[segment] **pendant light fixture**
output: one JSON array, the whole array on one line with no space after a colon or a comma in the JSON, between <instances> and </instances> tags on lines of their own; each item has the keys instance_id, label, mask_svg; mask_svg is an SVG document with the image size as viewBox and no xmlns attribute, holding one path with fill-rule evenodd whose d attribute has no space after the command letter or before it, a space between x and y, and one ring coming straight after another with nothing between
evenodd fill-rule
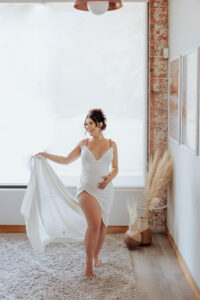
<instances>
[{"instance_id":1,"label":"pendant light fixture","mask_svg":"<svg viewBox=\"0 0 200 300\"><path fill-rule=\"evenodd\" d=\"M107 11L114 10L118 9L122 7L122 3L121 0L107 0L109 1L101 0L95 0L97 1L91 0L76 0L74 6L74 8L85 11L90 11L95 14L98 15L105 13Z\"/></svg>"}]
</instances>

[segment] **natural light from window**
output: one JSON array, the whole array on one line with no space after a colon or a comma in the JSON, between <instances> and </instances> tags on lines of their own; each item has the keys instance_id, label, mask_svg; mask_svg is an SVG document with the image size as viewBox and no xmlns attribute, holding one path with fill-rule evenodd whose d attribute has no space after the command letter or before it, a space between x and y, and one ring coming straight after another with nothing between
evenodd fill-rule
<instances>
[{"instance_id":1,"label":"natural light from window","mask_svg":"<svg viewBox=\"0 0 200 300\"><path fill-rule=\"evenodd\" d=\"M40 151L66 156L77 145L79 141L87 137L83 124L88 110L94 108L101 108L107 117L107 128L103 135L107 138L112 138L118 146L119 174L113 181L114 186L126 187L144 186L145 182L146 154L146 139L147 133L146 124L147 98L146 94L147 88L147 30L146 12L147 8L145 3L124 3L122 9L112 11L100 16L96 16L86 12L75 10L72 3L54 3L50 4L0 4L0 11L0 122L0 185L26 185L29 179L30 173L28 161L30 156ZM48 161L66 186L76 186L81 172L81 158L69 165L61 165Z\"/></svg>"}]
</instances>

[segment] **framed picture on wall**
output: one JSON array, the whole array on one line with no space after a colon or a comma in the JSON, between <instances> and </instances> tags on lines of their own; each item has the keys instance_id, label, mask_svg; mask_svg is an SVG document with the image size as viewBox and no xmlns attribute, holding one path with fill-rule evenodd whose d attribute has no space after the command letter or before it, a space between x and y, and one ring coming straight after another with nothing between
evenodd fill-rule
<instances>
[{"instance_id":1,"label":"framed picture on wall","mask_svg":"<svg viewBox=\"0 0 200 300\"><path fill-rule=\"evenodd\" d=\"M168 104L168 135L169 139L170 139L179 144L180 144L181 140L180 133L181 135L181 126L180 121L181 115L181 111L180 107L181 103L181 68L182 64L181 61L182 61L181 57L176 57L178 58L171 59L169 62L169 73Z\"/></svg>"},{"instance_id":2,"label":"framed picture on wall","mask_svg":"<svg viewBox=\"0 0 200 300\"><path fill-rule=\"evenodd\" d=\"M200 48L196 48L188 52L183 55L182 64L182 94L181 117L181 130L182 144L195 154L198 155L199 141L199 125L198 127L199 121L199 67L200 59L199 61L200 53Z\"/></svg>"}]
</instances>

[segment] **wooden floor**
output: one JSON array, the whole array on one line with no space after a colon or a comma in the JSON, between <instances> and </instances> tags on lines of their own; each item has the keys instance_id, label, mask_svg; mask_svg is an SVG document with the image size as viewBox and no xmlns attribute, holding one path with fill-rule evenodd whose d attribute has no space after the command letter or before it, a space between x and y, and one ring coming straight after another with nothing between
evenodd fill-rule
<instances>
[{"instance_id":1,"label":"wooden floor","mask_svg":"<svg viewBox=\"0 0 200 300\"><path fill-rule=\"evenodd\" d=\"M132 260L136 273L137 282L139 297L140 300L195 300L196 298L193 293L189 285L186 280L173 251L170 245L166 234L159 234L153 233L152 238L153 242L151 246L145 247L140 247L133 251L131 253Z\"/></svg>"}]
</instances>

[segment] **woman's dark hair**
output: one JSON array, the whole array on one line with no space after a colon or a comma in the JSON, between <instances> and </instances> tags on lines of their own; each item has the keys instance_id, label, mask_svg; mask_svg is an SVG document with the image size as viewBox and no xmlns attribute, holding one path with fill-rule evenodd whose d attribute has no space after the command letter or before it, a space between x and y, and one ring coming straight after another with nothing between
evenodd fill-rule
<instances>
[{"instance_id":1,"label":"woman's dark hair","mask_svg":"<svg viewBox=\"0 0 200 300\"><path fill-rule=\"evenodd\" d=\"M86 122L87 118L89 118L93 120L95 123L97 127L97 123L98 123L102 122L103 124L101 128L101 130L104 130L105 129L107 125L106 124L106 118L102 110L100 109L93 109L89 111L85 119L84 126L86 130Z\"/></svg>"}]
</instances>

